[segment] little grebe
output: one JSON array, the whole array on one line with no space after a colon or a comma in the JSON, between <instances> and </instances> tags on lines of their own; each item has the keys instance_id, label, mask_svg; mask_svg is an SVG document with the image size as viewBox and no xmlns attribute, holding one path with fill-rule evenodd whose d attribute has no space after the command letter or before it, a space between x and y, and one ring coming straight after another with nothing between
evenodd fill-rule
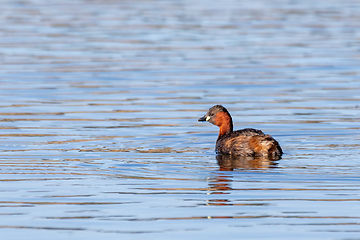
<instances>
[{"instance_id":1,"label":"little grebe","mask_svg":"<svg viewBox=\"0 0 360 240\"><path fill-rule=\"evenodd\" d=\"M250 128L243 129L241 130L233 131L233 124L232 119L230 114L226 108L220 105L216 105L211 107L207 113L202 117L197 120L200 121L207 121L219 127L220 128L219 135L217 140L215 149L218 153L242 156L261 156L276 157L280 158L282 154L282 150L278 142L273 138L269 135L265 135L262 131Z\"/></svg>"}]
</instances>

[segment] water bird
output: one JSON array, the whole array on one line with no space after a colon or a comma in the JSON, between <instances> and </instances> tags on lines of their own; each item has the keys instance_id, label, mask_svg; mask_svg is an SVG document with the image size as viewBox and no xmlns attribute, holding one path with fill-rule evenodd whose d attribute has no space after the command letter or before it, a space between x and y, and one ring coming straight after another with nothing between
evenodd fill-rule
<instances>
[{"instance_id":1,"label":"water bird","mask_svg":"<svg viewBox=\"0 0 360 240\"><path fill-rule=\"evenodd\" d=\"M280 158L283 153L279 144L272 136L264 134L261 130L246 128L241 130L233 131L233 123L231 115L226 108L221 105L215 105L209 109L207 113L202 117L197 120L202 122L206 121L209 122L219 127L219 134L216 142L215 151L221 154L227 154L239 156L262 156L274 158Z\"/></svg>"}]
</instances>

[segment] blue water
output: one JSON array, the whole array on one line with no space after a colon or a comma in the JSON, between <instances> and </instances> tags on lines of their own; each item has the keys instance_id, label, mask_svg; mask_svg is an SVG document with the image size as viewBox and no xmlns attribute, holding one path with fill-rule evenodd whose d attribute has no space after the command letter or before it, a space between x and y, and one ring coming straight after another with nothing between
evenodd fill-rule
<instances>
[{"instance_id":1,"label":"blue water","mask_svg":"<svg viewBox=\"0 0 360 240\"><path fill-rule=\"evenodd\" d=\"M11 240L52 239L271 239L359 239L360 225L359 191L360 157L360 80L360 6L357 1L346 0L320 1L291 1L279 0L240 1L230 0L220 1L111 1L57 1L1 1L0 80L0 231L2 238ZM214 151L218 130L214 125L196 122L214 104L223 104L233 116L235 129L250 127L260 129L278 139L284 151L283 158L277 161L262 159L231 161L219 158Z\"/></svg>"}]
</instances>

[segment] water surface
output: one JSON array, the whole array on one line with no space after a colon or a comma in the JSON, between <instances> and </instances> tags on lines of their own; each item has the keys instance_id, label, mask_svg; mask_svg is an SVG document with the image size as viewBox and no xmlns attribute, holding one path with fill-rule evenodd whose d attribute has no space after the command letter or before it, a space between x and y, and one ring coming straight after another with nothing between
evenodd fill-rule
<instances>
[{"instance_id":1,"label":"water surface","mask_svg":"<svg viewBox=\"0 0 360 240\"><path fill-rule=\"evenodd\" d=\"M360 43L359 2L350 0L316 1L217 1L115 1L109 0L43 1L1 1L0 78L0 233L7 239L170 239L352 239L360 239L359 181L360 167L359 157ZM285 153L280 161L263 159L231 161L215 155L214 146L218 129L207 123L198 123L197 119L214 104L224 104L233 116L235 129L249 127L261 129L279 141Z\"/></svg>"}]
</instances>

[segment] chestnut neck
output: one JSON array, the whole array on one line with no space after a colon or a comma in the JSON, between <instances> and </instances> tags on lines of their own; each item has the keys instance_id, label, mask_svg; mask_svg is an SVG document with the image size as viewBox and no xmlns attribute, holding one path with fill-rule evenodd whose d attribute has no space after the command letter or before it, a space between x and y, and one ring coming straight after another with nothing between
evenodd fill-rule
<instances>
[{"instance_id":1,"label":"chestnut neck","mask_svg":"<svg viewBox=\"0 0 360 240\"><path fill-rule=\"evenodd\" d=\"M226 134L233 132L233 124L232 119L229 113L225 112L219 112L216 116L216 124L219 128L219 134L218 139L219 139Z\"/></svg>"}]
</instances>

